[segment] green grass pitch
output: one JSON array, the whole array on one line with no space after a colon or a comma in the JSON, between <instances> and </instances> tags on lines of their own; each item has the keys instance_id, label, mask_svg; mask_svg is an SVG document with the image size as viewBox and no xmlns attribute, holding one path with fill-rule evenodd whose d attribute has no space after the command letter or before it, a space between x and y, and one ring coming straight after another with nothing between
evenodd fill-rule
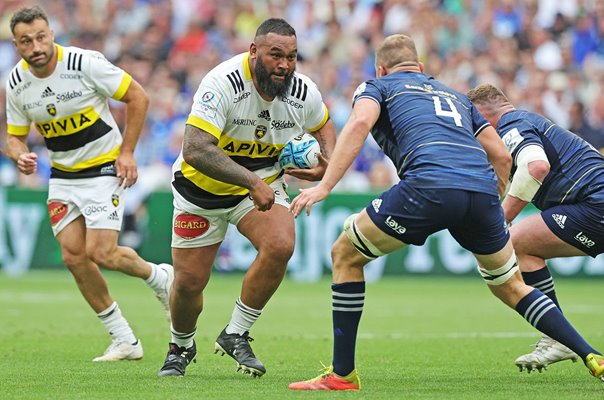
<instances>
[{"instance_id":1,"label":"green grass pitch","mask_svg":"<svg viewBox=\"0 0 604 400\"><path fill-rule=\"evenodd\" d=\"M513 363L516 356L528 351L539 336L521 317L493 297L480 278L388 277L378 283L368 284L357 349L357 367L362 375L362 392L295 392L287 389L288 382L316 377L321 362L329 364L331 360L331 293L329 280L307 285L285 280L252 331L254 351L267 367L267 374L258 380L236 372L233 359L213 354L213 342L230 317L241 283L241 275L214 274L205 293L205 310L198 322L198 363L189 365L185 378L158 378L157 373L163 362L169 339L169 327L163 316L160 305L142 281L112 273L106 273L111 292L142 342L146 353L142 361L94 364L91 359L101 354L109 343L108 335L94 314L85 303L68 272L33 271L22 278L10 279L0 274L0 398L6 399L353 399L604 399L604 383L593 378L582 364L568 361L552 365L545 373L520 374ZM557 290L565 313L591 344L604 351L604 321L601 302L597 296L602 290L602 280L579 280L557 279Z\"/></svg>"}]
</instances>

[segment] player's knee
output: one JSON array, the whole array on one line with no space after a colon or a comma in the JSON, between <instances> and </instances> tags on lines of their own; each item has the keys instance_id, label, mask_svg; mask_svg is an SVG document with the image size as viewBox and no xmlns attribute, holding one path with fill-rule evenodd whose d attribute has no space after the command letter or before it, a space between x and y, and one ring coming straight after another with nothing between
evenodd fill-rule
<instances>
[{"instance_id":1,"label":"player's knee","mask_svg":"<svg viewBox=\"0 0 604 400\"><path fill-rule=\"evenodd\" d=\"M208 282L209 278L192 272L183 271L179 271L175 276L173 284L173 290L181 296L186 297L198 296L205 288Z\"/></svg>"},{"instance_id":2,"label":"player's knee","mask_svg":"<svg viewBox=\"0 0 604 400\"><path fill-rule=\"evenodd\" d=\"M288 238L284 237L277 240L268 240L258 249L260 257L266 257L278 264L286 265L292 256L294 251L294 240L292 236Z\"/></svg>"},{"instance_id":3,"label":"player's knee","mask_svg":"<svg viewBox=\"0 0 604 400\"><path fill-rule=\"evenodd\" d=\"M510 280L516 273L519 269L517 259L515 253L512 254L508 261L501 266L495 269L490 270L483 268L479 266L478 269L480 274L488 285L493 286L499 286L504 284Z\"/></svg>"},{"instance_id":4,"label":"player's knee","mask_svg":"<svg viewBox=\"0 0 604 400\"><path fill-rule=\"evenodd\" d=\"M79 254L71 252L66 250L62 250L62 260L64 264L69 270L73 272L77 267L85 262L86 258L85 254Z\"/></svg>"},{"instance_id":5,"label":"player's knee","mask_svg":"<svg viewBox=\"0 0 604 400\"><path fill-rule=\"evenodd\" d=\"M114 270L115 268L114 256L115 252L110 252L105 249L100 247L96 247L88 250L88 256L93 262L102 267L110 270Z\"/></svg>"},{"instance_id":6,"label":"player's knee","mask_svg":"<svg viewBox=\"0 0 604 400\"><path fill-rule=\"evenodd\" d=\"M343 228L346 236L354 248L368 260L373 260L386 254L377 248L358 228L355 221L358 214L352 214L345 220ZM332 257L334 251L332 247Z\"/></svg>"}]
</instances>

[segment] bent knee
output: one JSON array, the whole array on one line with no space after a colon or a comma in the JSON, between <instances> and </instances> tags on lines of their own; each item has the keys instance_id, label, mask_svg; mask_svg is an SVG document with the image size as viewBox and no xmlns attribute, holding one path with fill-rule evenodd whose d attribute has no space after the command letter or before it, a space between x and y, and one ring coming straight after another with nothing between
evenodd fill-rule
<instances>
[{"instance_id":1,"label":"bent knee","mask_svg":"<svg viewBox=\"0 0 604 400\"><path fill-rule=\"evenodd\" d=\"M286 239L282 240L277 240L267 243L257 250L260 257L266 257L275 262L281 264L285 264L289 261L293 254L294 250L294 243L293 239L291 240Z\"/></svg>"},{"instance_id":2,"label":"bent knee","mask_svg":"<svg viewBox=\"0 0 604 400\"><path fill-rule=\"evenodd\" d=\"M173 284L173 290L184 296L196 295L202 292L207 284L208 278L192 273L177 271L176 272Z\"/></svg>"}]
</instances>

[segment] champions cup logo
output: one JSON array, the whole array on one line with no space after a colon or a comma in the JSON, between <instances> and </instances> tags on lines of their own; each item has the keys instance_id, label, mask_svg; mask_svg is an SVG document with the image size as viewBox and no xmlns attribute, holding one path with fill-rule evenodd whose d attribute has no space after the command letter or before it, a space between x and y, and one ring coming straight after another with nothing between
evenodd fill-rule
<instances>
[{"instance_id":1,"label":"champions cup logo","mask_svg":"<svg viewBox=\"0 0 604 400\"><path fill-rule=\"evenodd\" d=\"M59 202L53 201L48 203L48 209L51 225L55 225L64 218L67 213L68 209L66 204Z\"/></svg>"},{"instance_id":2,"label":"champions cup logo","mask_svg":"<svg viewBox=\"0 0 604 400\"><path fill-rule=\"evenodd\" d=\"M263 125L259 125L256 127L255 136L259 139L260 139L264 137L267 131L267 127Z\"/></svg>"},{"instance_id":3,"label":"champions cup logo","mask_svg":"<svg viewBox=\"0 0 604 400\"><path fill-rule=\"evenodd\" d=\"M192 239L200 236L206 233L209 228L209 222L206 218L199 216L191 214L180 214L175 218L173 227L174 233L184 239Z\"/></svg>"},{"instance_id":4,"label":"champions cup logo","mask_svg":"<svg viewBox=\"0 0 604 400\"><path fill-rule=\"evenodd\" d=\"M56 107L53 103L49 103L51 104L47 104L46 107L47 112L52 116L55 116L57 112Z\"/></svg>"}]
</instances>

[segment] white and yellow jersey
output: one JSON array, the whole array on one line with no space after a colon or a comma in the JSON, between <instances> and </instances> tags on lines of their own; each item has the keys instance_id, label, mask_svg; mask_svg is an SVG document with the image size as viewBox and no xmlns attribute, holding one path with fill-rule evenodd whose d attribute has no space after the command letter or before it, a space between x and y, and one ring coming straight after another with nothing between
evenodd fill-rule
<instances>
[{"instance_id":1,"label":"white and yellow jersey","mask_svg":"<svg viewBox=\"0 0 604 400\"><path fill-rule=\"evenodd\" d=\"M261 98L253 83L249 63L249 53L242 53L218 65L204 77L194 97L193 107L186 123L210 133L218 139L218 146L235 162L254 172L269 184L282 174L282 170L277 162L279 152L292 137L304 131L317 131L328 121L328 112L317 87L314 82L304 75L295 72L288 94L268 102ZM203 208L226 208L236 204L249 192L245 188L216 180L205 175L184 161L182 153L173 166L174 178L173 187L186 199Z\"/></svg>"},{"instance_id":2,"label":"white and yellow jersey","mask_svg":"<svg viewBox=\"0 0 604 400\"><path fill-rule=\"evenodd\" d=\"M115 175L114 162L117 158L122 141L121 133L109 109L108 102L109 97L119 100L124 96L132 80L131 76L121 69L112 64L99 52L72 47L63 47L55 44L58 55L58 62L55 70L49 77L40 79L32 74L26 61L22 59L10 73L6 88L8 133L12 135L27 135L30 131L31 122L44 138L51 159L53 178L66 178L102 175Z\"/></svg>"}]
</instances>

